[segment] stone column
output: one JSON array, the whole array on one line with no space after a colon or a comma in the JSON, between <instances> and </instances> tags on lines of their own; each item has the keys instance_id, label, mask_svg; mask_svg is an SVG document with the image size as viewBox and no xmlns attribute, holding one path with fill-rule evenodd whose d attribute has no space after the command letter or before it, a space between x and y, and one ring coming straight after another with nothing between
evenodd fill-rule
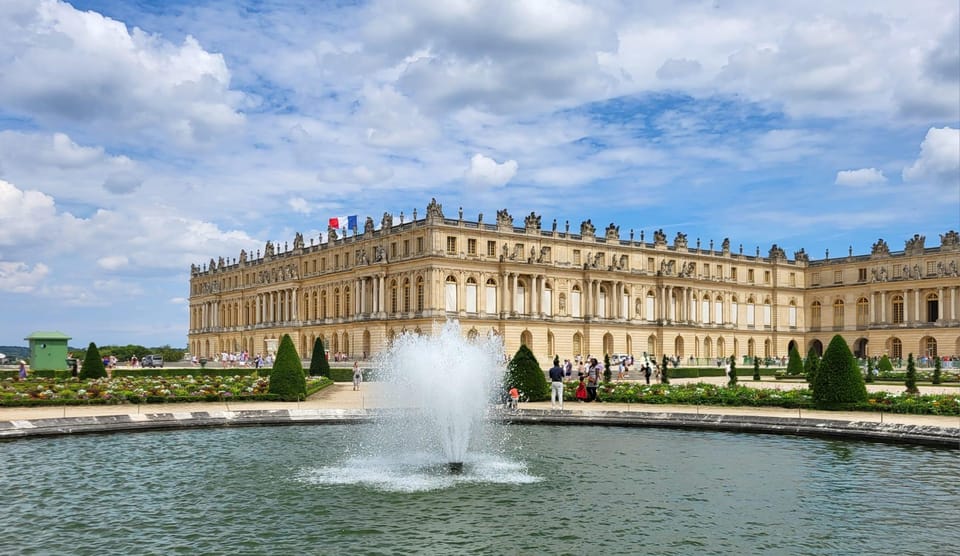
<instances>
[{"instance_id":1,"label":"stone column","mask_svg":"<svg viewBox=\"0 0 960 556\"><path fill-rule=\"evenodd\" d=\"M958 287L952 287L951 290L951 320L955 321L957 318L956 312L957 310L957 299L956 301Z\"/></svg>"},{"instance_id":2,"label":"stone column","mask_svg":"<svg viewBox=\"0 0 960 556\"><path fill-rule=\"evenodd\" d=\"M921 319L921 314L920 293L920 289L916 288L914 291L915 305L915 321L920 323Z\"/></svg>"},{"instance_id":3,"label":"stone column","mask_svg":"<svg viewBox=\"0 0 960 556\"><path fill-rule=\"evenodd\" d=\"M385 274L380 274L378 278L379 287L378 288L378 309L381 314L385 313Z\"/></svg>"},{"instance_id":4,"label":"stone column","mask_svg":"<svg viewBox=\"0 0 960 556\"><path fill-rule=\"evenodd\" d=\"M516 299L518 288L518 273L512 273L512 278L510 298L510 311L511 315L516 315Z\"/></svg>"},{"instance_id":5,"label":"stone column","mask_svg":"<svg viewBox=\"0 0 960 556\"><path fill-rule=\"evenodd\" d=\"M936 317L937 321L943 320L945 315L945 304L944 291L942 285L938 290L938 313Z\"/></svg>"}]
</instances>

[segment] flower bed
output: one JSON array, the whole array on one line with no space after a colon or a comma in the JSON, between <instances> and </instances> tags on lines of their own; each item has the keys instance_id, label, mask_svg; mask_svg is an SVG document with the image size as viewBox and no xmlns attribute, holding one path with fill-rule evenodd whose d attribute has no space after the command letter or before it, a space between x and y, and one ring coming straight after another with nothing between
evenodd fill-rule
<instances>
[{"instance_id":1,"label":"flower bed","mask_svg":"<svg viewBox=\"0 0 960 556\"><path fill-rule=\"evenodd\" d=\"M608 383L600 385L599 394L600 401L621 403L674 404L698 404L705 405L800 408L815 408L810 389L793 389L787 390L754 388L743 386L730 387L704 383L677 385L626 383ZM894 413L903 413L937 415L960 415L960 395L910 395L905 393L870 392L866 403L849 405L837 409L860 411L884 411ZM566 383L565 400L575 400L576 382Z\"/></svg>"},{"instance_id":2,"label":"flower bed","mask_svg":"<svg viewBox=\"0 0 960 556\"><path fill-rule=\"evenodd\" d=\"M110 379L79 380L75 379L34 378L24 381L3 380L0 384L0 406L71 405L137 403L159 403L234 400L274 400L278 397L269 393L269 378L253 376L202 376L185 375L174 377L121 377ZM307 396L333 383L328 379L317 377L307 379Z\"/></svg>"}]
</instances>

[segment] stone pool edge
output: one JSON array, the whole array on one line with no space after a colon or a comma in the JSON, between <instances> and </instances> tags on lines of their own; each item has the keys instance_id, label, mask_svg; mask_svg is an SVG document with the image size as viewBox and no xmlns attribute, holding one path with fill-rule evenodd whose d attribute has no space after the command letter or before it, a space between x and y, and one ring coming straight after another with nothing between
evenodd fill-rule
<instances>
[{"instance_id":1,"label":"stone pool edge","mask_svg":"<svg viewBox=\"0 0 960 556\"><path fill-rule=\"evenodd\" d=\"M514 413L492 412L489 418L509 423L581 426L622 426L657 427L854 439L960 449L960 428L925 425L748 415L613 411L557 411L534 409L524 409ZM0 421L0 440L12 440L21 438L132 431L164 430L204 427L299 425L304 424L349 424L370 422L379 411L359 409L278 409L268 410L165 412L130 415L87 416Z\"/></svg>"}]
</instances>

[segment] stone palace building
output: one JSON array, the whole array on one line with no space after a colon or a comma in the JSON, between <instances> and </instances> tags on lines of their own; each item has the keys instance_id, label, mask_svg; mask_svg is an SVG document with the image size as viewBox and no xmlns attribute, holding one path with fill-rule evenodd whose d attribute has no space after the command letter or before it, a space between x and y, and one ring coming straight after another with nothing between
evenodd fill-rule
<instances>
[{"instance_id":1,"label":"stone palace building","mask_svg":"<svg viewBox=\"0 0 960 556\"><path fill-rule=\"evenodd\" d=\"M322 338L327 349L357 357L377 353L403 332L431 334L448 319L458 320L465 335L500 334L508 356L525 343L546 367L554 355L651 354L711 360L721 356L784 356L795 343L803 356L811 346L821 352L834 334L842 334L858 356L960 355L960 235L954 230L941 235L939 247L927 247L923 235L907 239L902 251L892 251L883 239L876 241L870 254L811 259L801 248L791 259L775 244L765 253L746 254L726 239L719 245L691 244L681 232L670 242L661 230L650 239L623 236L613 223L599 234L589 219L571 233L570 225L541 227L541 216L530 213L519 228L506 210L498 211L495 222L473 221L447 217L434 199L423 216L397 222L385 213L378 230L369 216L362 229L343 237L329 228L327 242L307 242L297 233L291 247L267 243L263 252L240 252L238 260L217 259L191 269L189 351L205 358L224 352L268 353L275 351L282 335L289 334L303 357L309 356L315 338Z\"/></svg>"}]
</instances>

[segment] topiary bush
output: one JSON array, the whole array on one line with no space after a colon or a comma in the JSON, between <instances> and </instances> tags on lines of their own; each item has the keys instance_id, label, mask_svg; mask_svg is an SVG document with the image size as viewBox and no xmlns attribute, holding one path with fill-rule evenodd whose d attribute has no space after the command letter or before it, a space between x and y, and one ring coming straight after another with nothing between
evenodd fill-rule
<instances>
[{"instance_id":1,"label":"topiary bush","mask_svg":"<svg viewBox=\"0 0 960 556\"><path fill-rule=\"evenodd\" d=\"M805 377L808 383L812 384L817 370L820 364L820 359L819 355L814 347L810 347L806 360L804 363L804 369Z\"/></svg>"},{"instance_id":2,"label":"topiary bush","mask_svg":"<svg viewBox=\"0 0 960 556\"><path fill-rule=\"evenodd\" d=\"M755 358L754 361L754 365L753 380L755 381L759 381L761 380L759 364L759 358Z\"/></svg>"},{"instance_id":3,"label":"topiary bush","mask_svg":"<svg viewBox=\"0 0 960 556\"><path fill-rule=\"evenodd\" d=\"M661 384L669 384L669 362L667 357L665 354L662 356L661 375Z\"/></svg>"},{"instance_id":4,"label":"topiary bush","mask_svg":"<svg viewBox=\"0 0 960 556\"><path fill-rule=\"evenodd\" d=\"M908 354L907 370L905 384L907 393L914 394L918 394L919 390L916 384L916 368L914 358L912 353Z\"/></svg>"},{"instance_id":5,"label":"topiary bush","mask_svg":"<svg viewBox=\"0 0 960 556\"><path fill-rule=\"evenodd\" d=\"M873 367L875 363L869 359L867 359L866 364L866 371L865 382L870 383L874 382L874 374Z\"/></svg>"},{"instance_id":6,"label":"topiary bush","mask_svg":"<svg viewBox=\"0 0 960 556\"><path fill-rule=\"evenodd\" d=\"M894 368L892 363L887 355L883 355L880 360L878 364L878 369L880 373L888 373L893 372Z\"/></svg>"},{"instance_id":7,"label":"topiary bush","mask_svg":"<svg viewBox=\"0 0 960 556\"><path fill-rule=\"evenodd\" d=\"M289 335L285 334L281 340L273 367L270 373L269 384L269 393L277 395L284 401L293 401L305 398L306 394L306 384L304 372L300 358Z\"/></svg>"},{"instance_id":8,"label":"topiary bush","mask_svg":"<svg viewBox=\"0 0 960 556\"><path fill-rule=\"evenodd\" d=\"M507 366L506 387L516 387L528 401L544 401L550 399L550 388L546 380L544 373L532 351L526 345L521 345Z\"/></svg>"},{"instance_id":9,"label":"topiary bush","mask_svg":"<svg viewBox=\"0 0 960 556\"><path fill-rule=\"evenodd\" d=\"M87 348L82 367L79 374L79 379L83 380L101 378L107 378L107 373L103 363L102 358L97 347L92 341Z\"/></svg>"},{"instance_id":10,"label":"topiary bush","mask_svg":"<svg viewBox=\"0 0 960 556\"><path fill-rule=\"evenodd\" d=\"M330 377L330 367L326 357L325 350L322 339L318 337L314 343L309 370L309 376L321 376Z\"/></svg>"},{"instance_id":11,"label":"topiary bush","mask_svg":"<svg viewBox=\"0 0 960 556\"><path fill-rule=\"evenodd\" d=\"M822 406L857 403L866 401L867 393L863 377L856 361L845 340L839 335L835 335L827 348L816 372L812 383L813 397L815 404Z\"/></svg>"},{"instance_id":12,"label":"topiary bush","mask_svg":"<svg viewBox=\"0 0 960 556\"><path fill-rule=\"evenodd\" d=\"M941 384L941 366L942 368L941 358L938 356L934 358L934 371L932 377L932 384L938 385Z\"/></svg>"},{"instance_id":13,"label":"topiary bush","mask_svg":"<svg viewBox=\"0 0 960 556\"><path fill-rule=\"evenodd\" d=\"M612 376L612 371L610 362L610 358L609 354L604 354L604 361L603 382L607 383L611 382Z\"/></svg>"},{"instance_id":14,"label":"topiary bush","mask_svg":"<svg viewBox=\"0 0 960 556\"><path fill-rule=\"evenodd\" d=\"M802 359L796 346L796 344L793 344L790 349L788 355L787 375L798 375L804 373L804 367Z\"/></svg>"},{"instance_id":15,"label":"topiary bush","mask_svg":"<svg viewBox=\"0 0 960 556\"><path fill-rule=\"evenodd\" d=\"M735 360L732 356L730 359L730 371L728 379L728 387L736 387L738 379L735 364Z\"/></svg>"}]
</instances>

